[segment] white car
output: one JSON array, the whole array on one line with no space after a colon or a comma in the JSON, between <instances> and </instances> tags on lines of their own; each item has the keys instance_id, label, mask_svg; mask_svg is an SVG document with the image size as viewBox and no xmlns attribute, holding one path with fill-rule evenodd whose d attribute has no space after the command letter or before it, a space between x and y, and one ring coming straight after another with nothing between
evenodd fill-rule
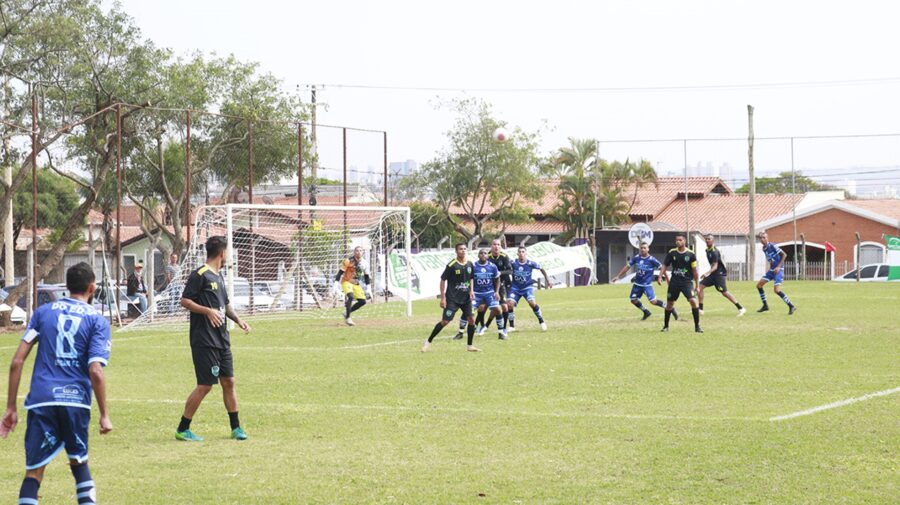
<instances>
[{"instance_id":1,"label":"white car","mask_svg":"<svg viewBox=\"0 0 900 505\"><path fill-rule=\"evenodd\" d=\"M235 310L245 312L250 310L250 285L246 278L234 278L233 295L230 300L232 306ZM280 300L276 301L272 296L268 295L264 287L258 283L254 283L253 296L253 306L255 311L284 310L284 305Z\"/></svg>"},{"instance_id":2,"label":"white car","mask_svg":"<svg viewBox=\"0 0 900 505\"><path fill-rule=\"evenodd\" d=\"M26 321L26 314L25 310L17 306L12 307L12 309L5 303L0 303L0 313L12 310L11 321L12 323L17 325L21 324L24 325ZM4 289L0 288L0 301L4 301L8 297L8 292Z\"/></svg>"},{"instance_id":3,"label":"white car","mask_svg":"<svg viewBox=\"0 0 900 505\"><path fill-rule=\"evenodd\" d=\"M890 266L887 264L879 263L864 266L859 270L860 282L883 282L887 281ZM857 270L854 270L834 279L835 281L846 282L856 282Z\"/></svg>"}]
</instances>

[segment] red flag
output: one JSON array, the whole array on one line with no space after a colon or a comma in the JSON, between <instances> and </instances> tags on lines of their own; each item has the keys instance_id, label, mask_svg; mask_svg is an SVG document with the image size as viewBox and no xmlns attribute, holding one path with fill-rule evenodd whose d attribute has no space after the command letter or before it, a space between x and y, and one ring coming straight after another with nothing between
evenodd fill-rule
<instances>
[{"instance_id":1,"label":"red flag","mask_svg":"<svg viewBox=\"0 0 900 505\"><path fill-rule=\"evenodd\" d=\"M830 242L826 241L825 244L825 251L826 253L830 252L834 252L837 250L836 249Z\"/></svg>"}]
</instances>

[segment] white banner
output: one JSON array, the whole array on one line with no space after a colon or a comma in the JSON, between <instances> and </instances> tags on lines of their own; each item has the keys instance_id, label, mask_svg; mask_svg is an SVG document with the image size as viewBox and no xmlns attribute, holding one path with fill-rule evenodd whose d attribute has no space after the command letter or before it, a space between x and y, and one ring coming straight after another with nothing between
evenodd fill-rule
<instances>
[{"instance_id":1,"label":"white banner","mask_svg":"<svg viewBox=\"0 0 900 505\"><path fill-rule=\"evenodd\" d=\"M582 268L593 269L593 262L590 248L586 245L565 247L549 242L540 242L527 248L528 258L535 261L552 276ZM441 251L423 252L412 255L411 268L411 290L413 299L433 298L440 294L440 277L446 265L455 258L455 250L450 249ZM389 290L396 295L405 298L407 285L406 253L401 250L390 253L387 272ZM517 247L503 250L513 262L517 257ZM467 256L469 261L477 262L477 250L471 250ZM540 271L534 271L536 278L541 276Z\"/></svg>"}]
</instances>

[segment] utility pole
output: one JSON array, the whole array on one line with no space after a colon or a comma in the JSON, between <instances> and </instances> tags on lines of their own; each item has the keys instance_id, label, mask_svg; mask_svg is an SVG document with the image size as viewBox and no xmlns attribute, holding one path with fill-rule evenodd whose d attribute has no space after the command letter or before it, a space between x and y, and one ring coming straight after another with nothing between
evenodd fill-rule
<instances>
[{"instance_id":1,"label":"utility pole","mask_svg":"<svg viewBox=\"0 0 900 505\"><path fill-rule=\"evenodd\" d=\"M753 118L754 108L751 104L747 106L749 131L748 138L749 193L749 217L748 258L748 278L752 280L756 278L755 273L755 243L756 238L755 219L755 205L756 187L754 171L754 141Z\"/></svg>"},{"instance_id":2,"label":"utility pole","mask_svg":"<svg viewBox=\"0 0 900 505\"><path fill-rule=\"evenodd\" d=\"M6 285L11 286L15 285L14 259L13 224L12 199L10 199L10 208L4 223L4 276ZM13 171L11 160L6 156L4 156L5 163L4 170L4 181L8 189L12 186ZM10 152L10 138L4 139L4 155Z\"/></svg>"},{"instance_id":3,"label":"utility pole","mask_svg":"<svg viewBox=\"0 0 900 505\"><path fill-rule=\"evenodd\" d=\"M311 105L312 103L310 136L311 140L311 179L312 181L309 188L309 205L317 205L317 186L318 176L317 171L318 167L317 148L317 90L315 85L311 85Z\"/></svg>"}]
</instances>

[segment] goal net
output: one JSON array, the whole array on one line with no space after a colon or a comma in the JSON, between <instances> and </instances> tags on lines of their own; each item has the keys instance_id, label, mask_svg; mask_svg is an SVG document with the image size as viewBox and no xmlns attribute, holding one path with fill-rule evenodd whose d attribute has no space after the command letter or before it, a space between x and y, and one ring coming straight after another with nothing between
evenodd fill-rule
<instances>
[{"instance_id":1,"label":"goal net","mask_svg":"<svg viewBox=\"0 0 900 505\"><path fill-rule=\"evenodd\" d=\"M189 313L180 306L180 299L188 276L206 262L205 243L211 236L224 236L227 240L226 265L222 272L232 307L243 317L292 318L300 319L329 318L342 321L345 296L336 278L343 260L349 258L357 247L362 248L362 262L370 277L370 285L361 284L368 303L352 315L354 320L398 318L411 315L411 296L405 262L395 259L410 256L410 210L405 207L350 206L346 207L318 206L232 204L199 208L191 242L175 277L154 299L149 310L124 328L129 330L169 323L187 323Z\"/></svg>"}]
</instances>

